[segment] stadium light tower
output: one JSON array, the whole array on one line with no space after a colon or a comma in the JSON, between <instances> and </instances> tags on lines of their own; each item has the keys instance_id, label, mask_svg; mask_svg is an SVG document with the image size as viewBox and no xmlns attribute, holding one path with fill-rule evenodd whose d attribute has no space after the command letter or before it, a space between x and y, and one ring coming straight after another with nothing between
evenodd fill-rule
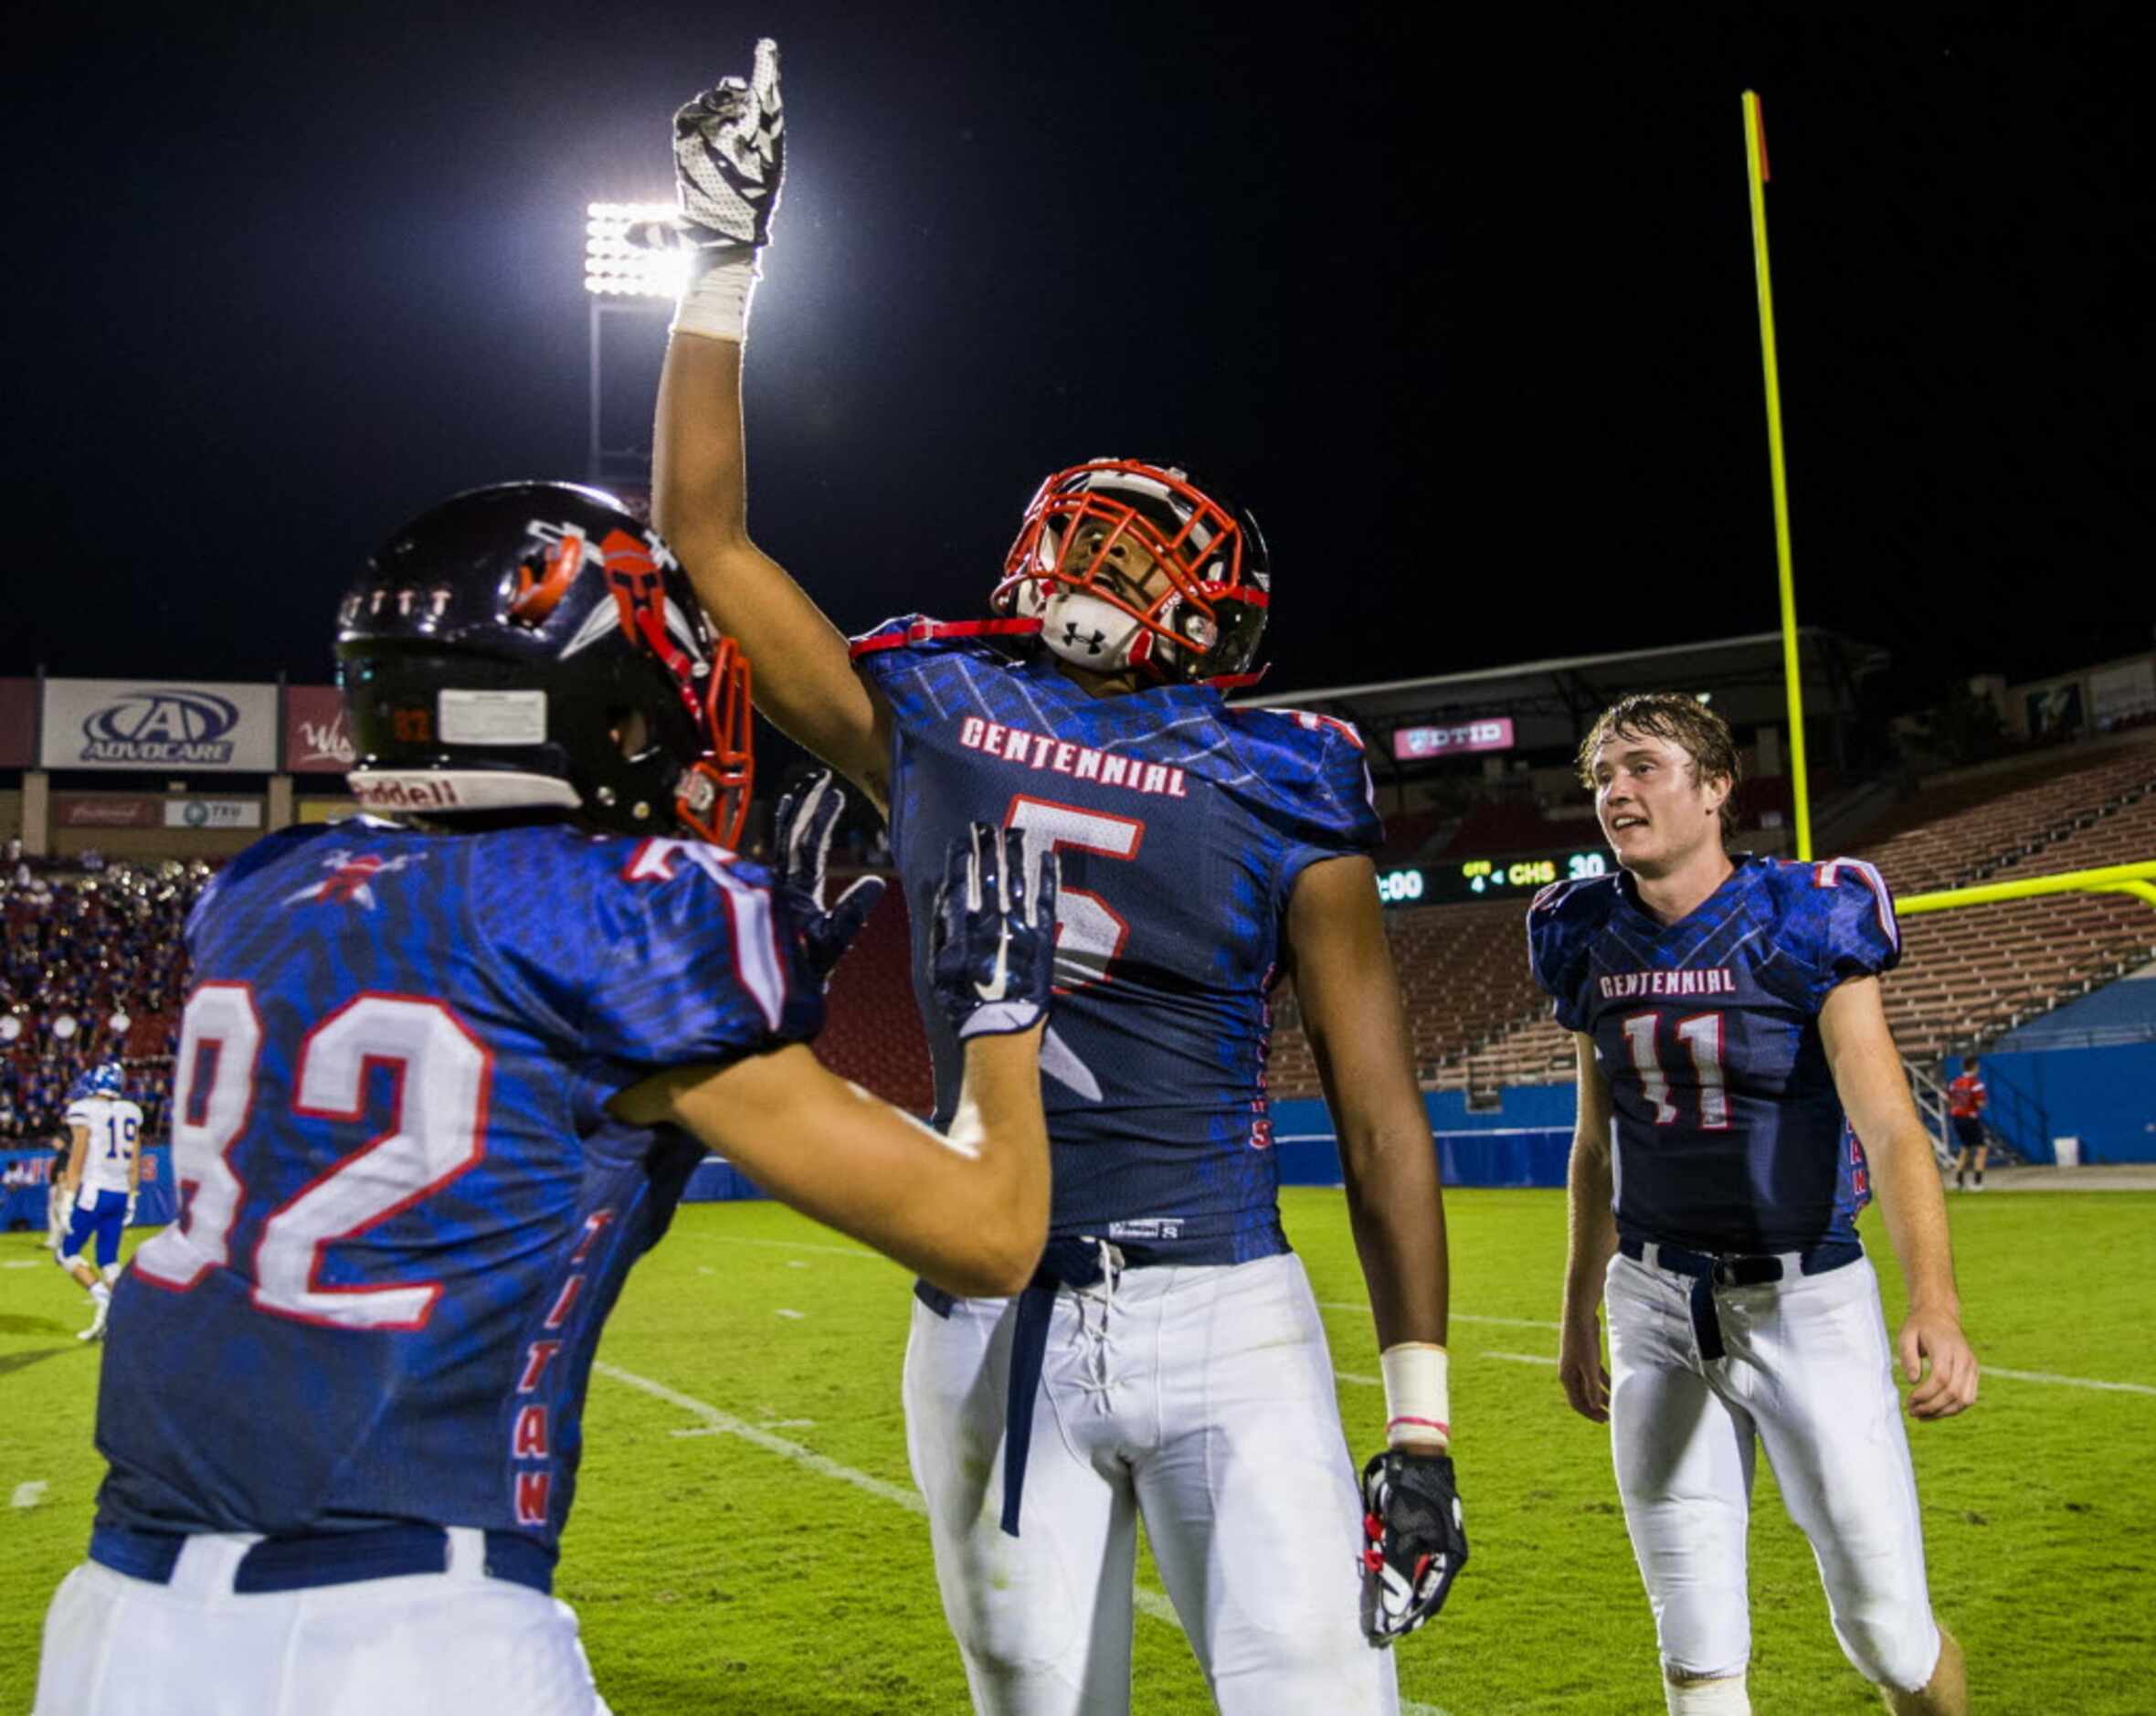
<instances>
[{"instance_id":1,"label":"stadium light tower","mask_svg":"<svg viewBox=\"0 0 2156 1716\"><path fill-rule=\"evenodd\" d=\"M675 204L670 202L594 202L587 207L584 285L588 300L588 416L587 477L601 483L610 478L609 462L642 462L643 447L608 448L603 432L604 350L608 323L627 315L644 324L671 308L682 281L687 258L682 251L639 245L632 235L640 224L671 221L676 213Z\"/></svg>"}]
</instances>

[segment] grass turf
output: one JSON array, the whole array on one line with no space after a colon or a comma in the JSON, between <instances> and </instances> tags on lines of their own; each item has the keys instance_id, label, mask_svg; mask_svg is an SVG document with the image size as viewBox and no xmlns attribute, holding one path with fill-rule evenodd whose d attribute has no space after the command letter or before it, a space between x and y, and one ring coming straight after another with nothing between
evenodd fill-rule
<instances>
[{"instance_id":1,"label":"grass turf","mask_svg":"<svg viewBox=\"0 0 2156 1716\"><path fill-rule=\"evenodd\" d=\"M897 1382L910 1306L904 1272L774 1204L686 1207L667 1243L638 1268L601 1344L601 1364L662 1387L671 1399L609 1373L593 1380L582 1489L562 1562L560 1593L577 1608L598 1682L618 1716L751 1709L775 1716L965 1711L964 1678L944 1627L923 1522L891 1495L785 1457L770 1437L910 1494ZM1474 1557L1441 1620L1399 1647L1403 1696L1448 1712L1659 1712L1653 1628L1618 1511L1604 1436L1562 1407L1550 1360L1563 1241L1561 1196L1548 1192L1453 1191L1456 1446ZM2141 1447L2156 1429L2156 1396L1994 1377L1964 1419L1912 1428L1937 1612L1968 1650L1975 1707L1990 1712L2131 1712L2156 1707L2156 1653L2145 1604L2156 1566L2156 1476ZM2156 1386L2148 1330L2156 1320L2156 1194L1995 1194L1953 1201L1952 1216L1969 1331L1985 1362L2011 1369ZM26 1234L0 1236L0 1495L16 1502L0 1514L0 1711L28 1708L43 1608L52 1587L81 1553L101 1467L91 1446L98 1358L73 1340L88 1304ZM1807 1547L1785 1518L1763 1461L1752 1537L1753 1696L1761 1711L1831 1713L1879 1708L1835 1647ZM1375 1375L1371 1331L1338 1193L1297 1190L1285 1197L1289 1226L1323 1303L1339 1369ZM1147 1716L1210 1709L1187 1647L1172 1623L1139 1615L1133 1701ZM1377 1388L1342 1382L1342 1407L1358 1458L1377 1445L1382 1414ZM1879 1256L1891 1316L1897 1310L1898 1277ZM760 1427L761 1443L723 1426Z\"/></svg>"}]
</instances>

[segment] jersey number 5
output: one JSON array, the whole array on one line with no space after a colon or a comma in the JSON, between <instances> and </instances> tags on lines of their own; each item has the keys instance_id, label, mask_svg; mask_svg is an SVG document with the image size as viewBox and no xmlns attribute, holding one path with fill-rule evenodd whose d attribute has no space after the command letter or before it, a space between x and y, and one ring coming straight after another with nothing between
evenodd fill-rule
<instances>
[{"instance_id":1,"label":"jersey number 5","mask_svg":"<svg viewBox=\"0 0 2156 1716\"><path fill-rule=\"evenodd\" d=\"M1065 884L1059 885L1055 974L1058 988L1067 990L1106 980L1108 966L1120 953L1129 935L1129 924L1097 894ZM1121 860L1136 859L1146 833L1143 821L1021 795L1014 795L1004 819L1005 825L1024 828L1036 850L1043 839L1052 850L1075 848Z\"/></svg>"},{"instance_id":2,"label":"jersey number 5","mask_svg":"<svg viewBox=\"0 0 2156 1716\"><path fill-rule=\"evenodd\" d=\"M1723 1056L1723 1019L1721 1013L1709 1012L1676 1019L1673 1033L1692 1062L1699 1100L1698 1127L1704 1130L1726 1130L1730 1123ZM1658 1054L1657 1039L1662 1014L1650 1011L1629 1015L1621 1022L1629 1054L1657 1127L1676 1124L1680 1114Z\"/></svg>"},{"instance_id":3,"label":"jersey number 5","mask_svg":"<svg viewBox=\"0 0 2156 1716\"><path fill-rule=\"evenodd\" d=\"M393 1109L387 1128L333 1162L267 1215L247 1271L256 1308L301 1321L388 1331L423 1328L442 1288L438 1281L376 1287L324 1286L319 1278L326 1247L352 1239L436 1192L482 1159L491 1072L491 1054L447 1006L438 1001L368 992L343 1005L308 1033L296 1059L291 1111L307 1118L358 1123L365 1114L369 1068L382 1066L393 1074ZM185 1011L172 1113L174 1167L183 1192L194 1191L184 1217L137 1252L133 1268L148 1282L185 1292L214 1268L231 1266L228 1241L247 1188L229 1154L255 1124L279 1125L279 1116L256 1116L256 1074L264 1032L248 984L210 981L195 991Z\"/></svg>"}]
</instances>

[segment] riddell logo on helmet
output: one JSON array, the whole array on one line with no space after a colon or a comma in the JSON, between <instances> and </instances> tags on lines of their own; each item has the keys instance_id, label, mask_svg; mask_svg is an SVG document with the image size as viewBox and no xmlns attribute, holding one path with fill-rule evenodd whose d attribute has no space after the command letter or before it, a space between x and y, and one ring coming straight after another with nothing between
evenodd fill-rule
<instances>
[{"instance_id":1,"label":"riddell logo on helmet","mask_svg":"<svg viewBox=\"0 0 2156 1716\"><path fill-rule=\"evenodd\" d=\"M355 800L367 809L416 810L454 808L461 802L453 784L446 779L428 779L407 777L354 778L350 783Z\"/></svg>"}]
</instances>

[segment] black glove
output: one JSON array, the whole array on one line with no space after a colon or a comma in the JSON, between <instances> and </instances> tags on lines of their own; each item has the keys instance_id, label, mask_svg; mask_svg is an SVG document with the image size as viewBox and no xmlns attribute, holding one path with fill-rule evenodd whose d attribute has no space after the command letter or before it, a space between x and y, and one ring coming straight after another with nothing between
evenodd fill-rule
<instances>
[{"instance_id":1,"label":"black glove","mask_svg":"<svg viewBox=\"0 0 2156 1716\"><path fill-rule=\"evenodd\" d=\"M976 822L948 850L945 880L935 900L931 972L936 994L959 1037L1023 1032L1039 1022L1050 1006L1052 988L1059 869L1054 851L1044 852L1029 886L1027 837L1022 827L999 831L989 822Z\"/></svg>"},{"instance_id":2,"label":"black glove","mask_svg":"<svg viewBox=\"0 0 2156 1716\"><path fill-rule=\"evenodd\" d=\"M1469 1552L1450 1456L1391 1449L1373 1456L1362 1473L1366 1543L1362 1556L1362 1626L1370 1643L1382 1647L1422 1626L1439 1612Z\"/></svg>"},{"instance_id":3,"label":"black glove","mask_svg":"<svg viewBox=\"0 0 2156 1716\"><path fill-rule=\"evenodd\" d=\"M887 885L883 878L866 875L856 882L827 910L823 903L826 863L835 824L846 800L828 769L792 789L781 800L775 814L774 835L778 890L787 901L805 948L807 964L819 981L828 985L832 971L861 930Z\"/></svg>"}]
</instances>

